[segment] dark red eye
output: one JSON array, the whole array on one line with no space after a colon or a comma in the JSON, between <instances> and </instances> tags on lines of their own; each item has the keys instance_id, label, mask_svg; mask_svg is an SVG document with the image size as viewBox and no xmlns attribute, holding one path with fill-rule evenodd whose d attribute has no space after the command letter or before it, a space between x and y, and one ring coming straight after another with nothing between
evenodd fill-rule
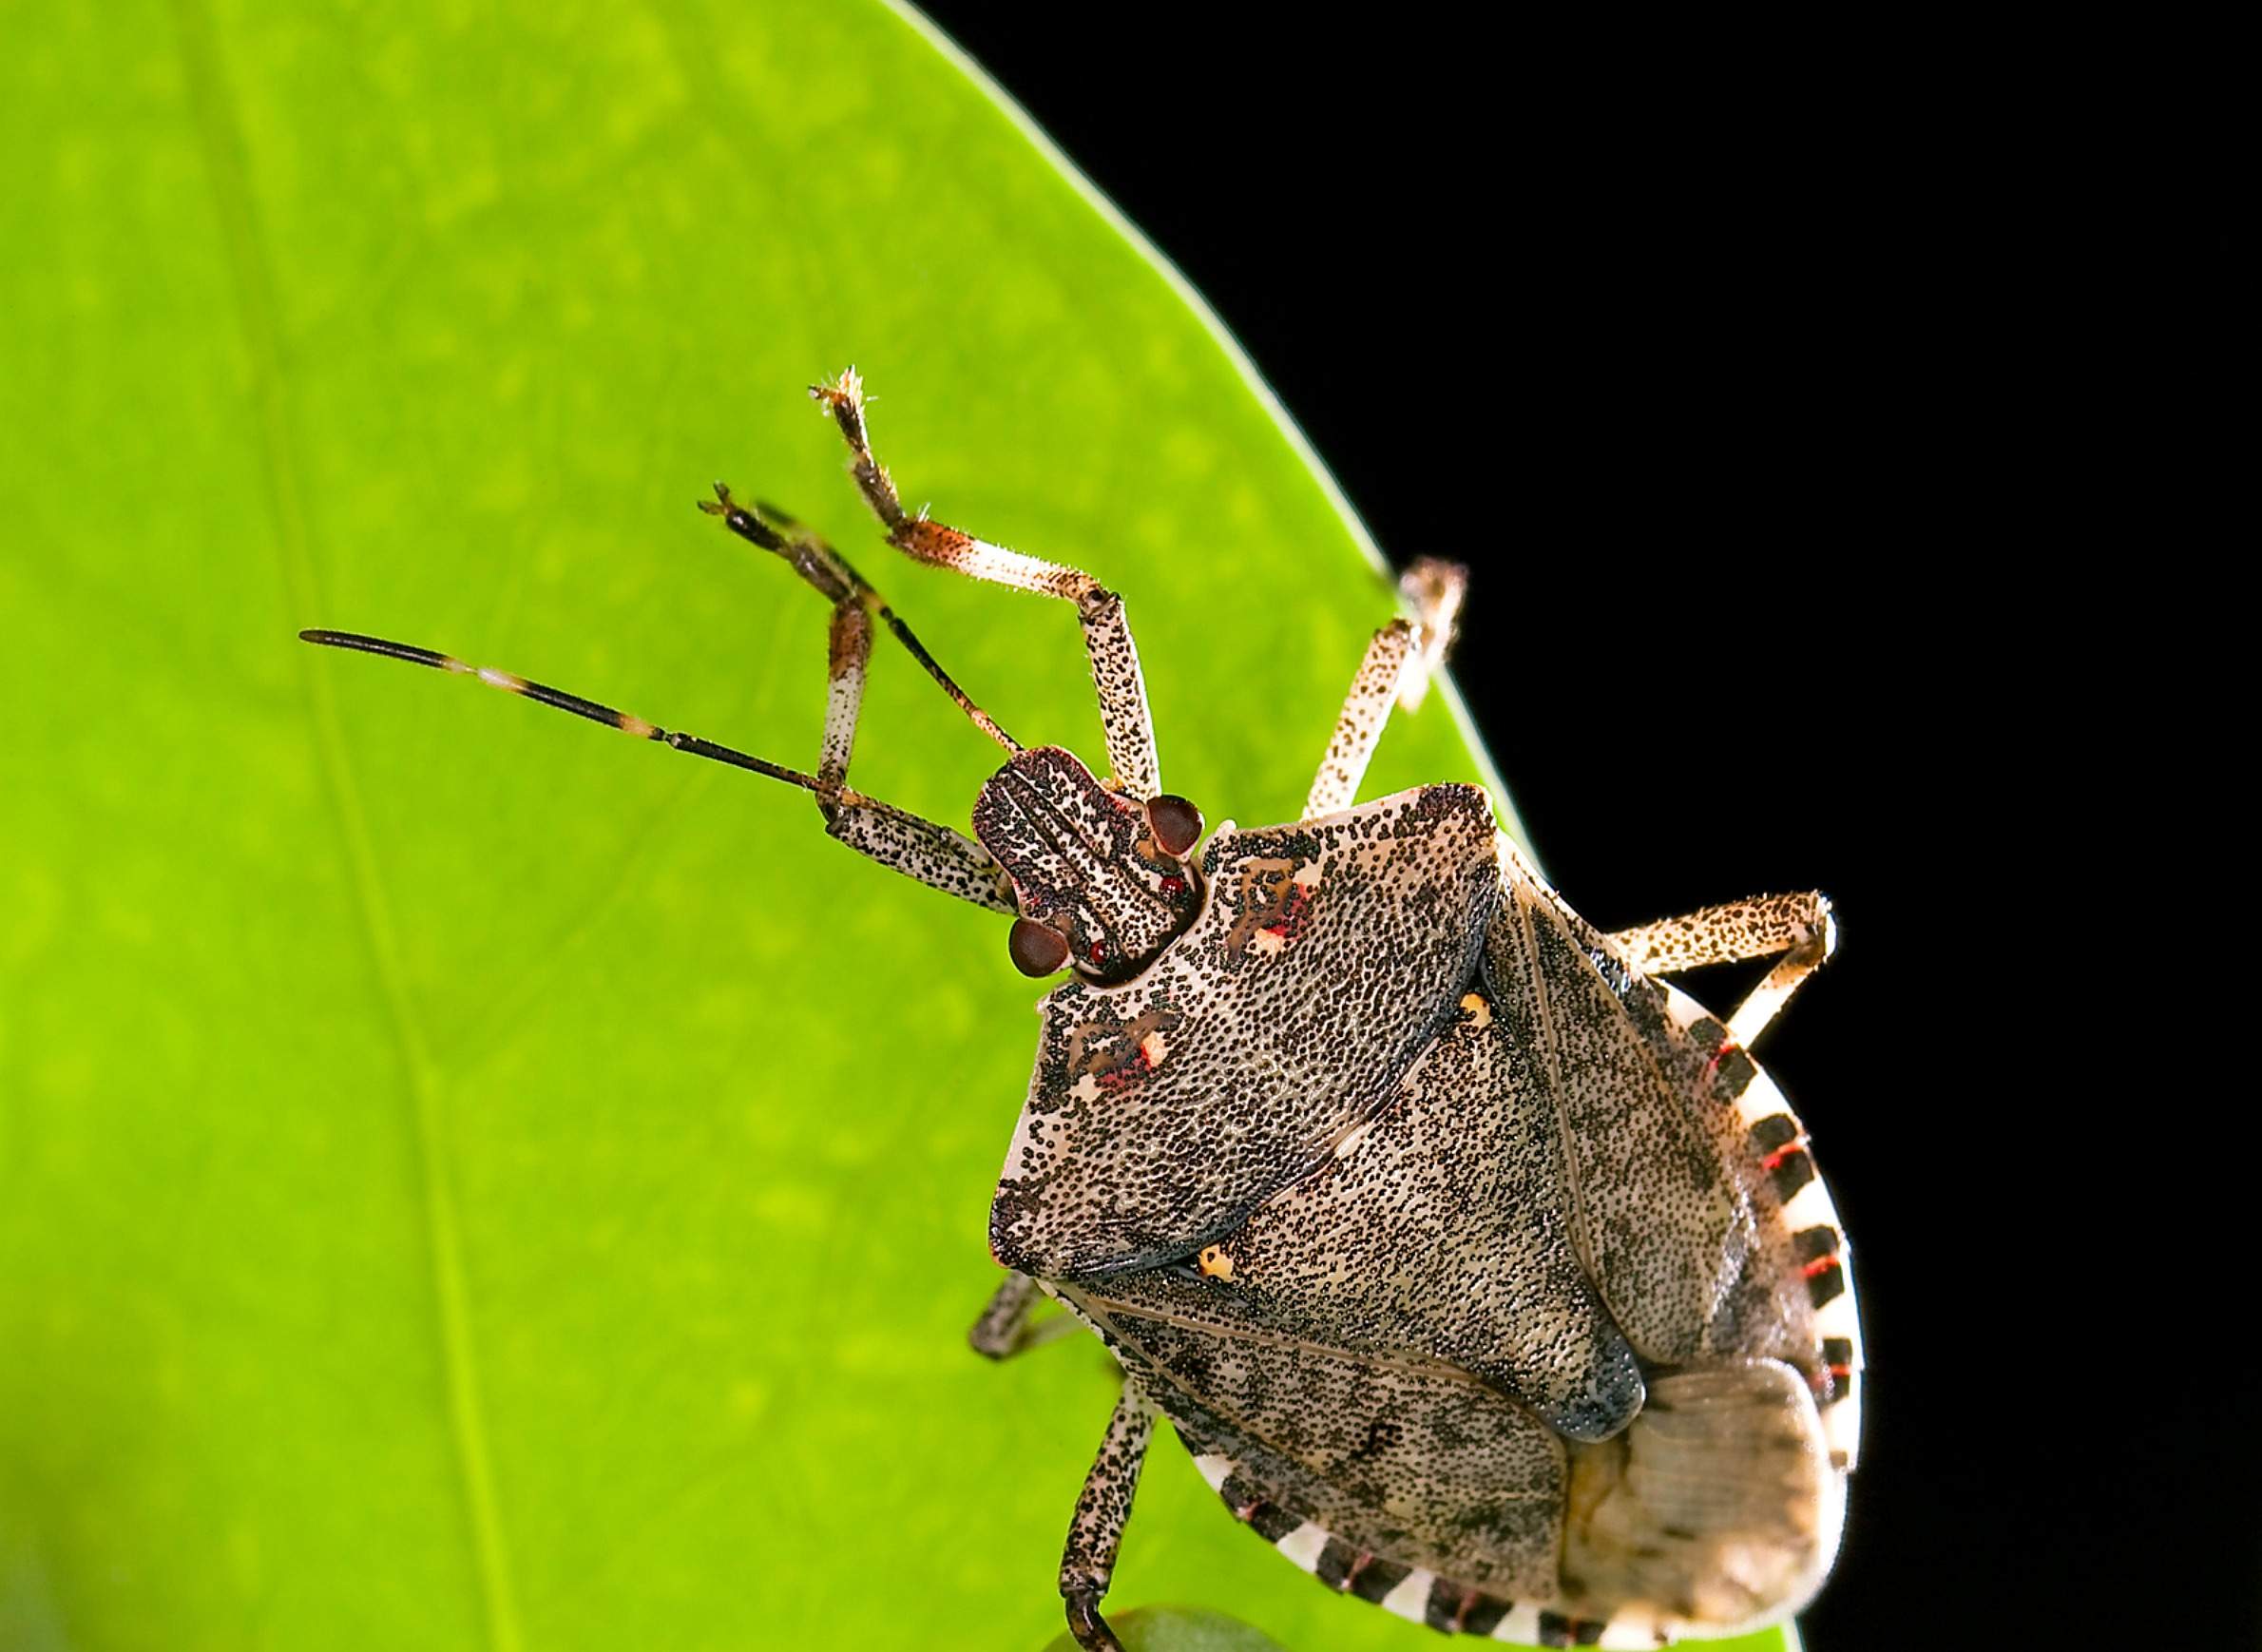
<instances>
[{"instance_id":1,"label":"dark red eye","mask_svg":"<svg viewBox=\"0 0 2262 1652\"><path fill-rule=\"evenodd\" d=\"M1182 856L1200 837L1205 823L1198 808L1183 797L1165 794L1150 799L1145 805L1148 821L1158 846L1174 858Z\"/></svg>"},{"instance_id":2,"label":"dark red eye","mask_svg":"<svg viewBox=\"0 0 2262 1652\"><path fill-rule=\"evenodd\" d=\"M1026 917L1015 919L1009 932L1008 951L1012 962L1018 970L1027 976L1042 977L1058 971L1067 963L1069 949L1067 940L1055 929Z\"/></svg>"}]
</instances>

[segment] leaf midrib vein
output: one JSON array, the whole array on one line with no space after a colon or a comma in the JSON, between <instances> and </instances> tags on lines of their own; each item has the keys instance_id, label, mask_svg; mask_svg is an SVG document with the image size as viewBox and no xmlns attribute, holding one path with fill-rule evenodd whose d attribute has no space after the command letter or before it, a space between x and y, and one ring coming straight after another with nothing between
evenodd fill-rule
<instances>
[{"instance_id":1,"label":"leaf midrib vein","mask_svg":"<svg viewBox=\"0 0 2262 1652\"><path fill-rule=\"evenodd\" d=\"M520 1652L523 1642L505 1535L497 1505L470 1325L460 1223L445 1163L440 1080L409 996L393 926L326 674L313 668L311 650L298 665L332 805L344 841L364 934L407 1075L413 1139L455 1462L471 1533L488 1640L494 1652ZM175 0L185 81L235 290L247 355L261 458L271 499L286 602L296 615L316 616L318 602L298 465L286 409L280 327L231 89L222 71L215 29L203 0Z\"/></svg>"}]
</instances>

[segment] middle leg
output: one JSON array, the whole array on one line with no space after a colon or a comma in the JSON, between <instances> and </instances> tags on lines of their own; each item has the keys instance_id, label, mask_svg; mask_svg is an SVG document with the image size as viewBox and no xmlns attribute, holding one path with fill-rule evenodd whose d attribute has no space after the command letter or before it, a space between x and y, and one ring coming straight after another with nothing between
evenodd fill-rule
<instances>
[{"instance_id":1,"label":"middle leg","mask_svg":"<svg viewBox=\"0 0 2262 1652\"><path fill-rule=\"evenodd\" d=\"M969 1346L977 1353L994 1361L1003 1361L1072 1334L1081 1327L1075 1316L1064 1311L1041 1321L1033 1316L1045 1298L1034 1277L1016 1273L1007 1277L967 1335Z\"/></svg>"},{"instance_id":2,"label":"middle leg","mask_svg":"<svg viewBox=\"0 0 2262 1652\"><path fill-rule=\"evenodd\" d=\"M1154 1424L1154 1411L1127 1379L1079 1500L1064 1552L1059 1583L1073 1637L1086 1652L1122 1652L1121 1644L1099 1612L1100 1603L1106 1593Z\"/></svg>"}]
</instances>

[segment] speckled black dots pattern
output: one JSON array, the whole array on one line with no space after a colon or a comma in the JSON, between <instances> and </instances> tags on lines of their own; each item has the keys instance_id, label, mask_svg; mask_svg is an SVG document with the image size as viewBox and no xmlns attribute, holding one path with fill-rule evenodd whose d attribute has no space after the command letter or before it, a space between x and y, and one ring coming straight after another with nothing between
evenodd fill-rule
<instances>
[{"instance_id":1,"label":"speckled black dots pattern","mask_svg":"<svg viewBox=\"0 0 2262 1652\"><path fill-rule=\"evenodd\" d=\"M1652 974L1773 955L1807 943L1830 918L1830 903L1818 893L1811 893L1760 896L1712 907L1620 932L1615 938L1620 951L1635 969Z\"/></svg>"},{"instance_id":2,"label":"speckled black dots pattern","mask_svg":"<svg viewBox=\"0 0 2262 1652\"><path fill-rule=\"evenodd\" d=\"M1064 1597L1083 1594L1096 1598L1106 1591L1153 1426L1154 1413L1139 1390L1127 1385L1116 1408L1079 1500L1064 1549L1059 1584Z\"/></svg>"},{"instance_id":3,"label":"speckled black dots pattern","mask_svg":"<svg viewBox=\"0 0 2262 1652\"><path fill-rule=\"evenodd\" d=\"M1600 1439L1622 1427L1639 1407L1643 1390L1634 1353L1590 1286L1572 1240L1554 1102L1509 1043L1505 1025L1479 1002L1424 1054L1385 1109L1344 1138L1319 1168L1263 1205L1218 1248L1232 1270L1208 1295L1242 1298L1253 1320L1355 1353L1447 1360L1494 1385L1570 1438Z\"/></svg>"},{"instance_id":4,"label":"speckled black dots pattern","mask_svg":"<svg viewBox=\"0 0 2262 1652\"><path fill-rule=\"evenodd\" d=\"M1753 1214L1710 1135L1669 1081L1623 1002L1543 888L1518 878L1486 941L1486 972L1510 1043L1525 1054L1556 1104L1569 1181L1571 1223L1579 1249L1618 1325L1642 1358L1660 1363L1683 1362L1697 1354L1712 1307L1735 1276L1754 1240Z\"/></svg>"},{"instance_id":5,"label":"speckled black dots pattern","mask_svg":"<svg viewBox=\"0 0 2262 1652\"><path fill-rule=\"evenodd\" d=\"M979 845L957 833L880 804L825 805L826 833L873 859L973 904L1009 914L1015 911L1001 868Z\"/></svg>"},{"instance_id":6,"label":"speckled black dots pattern","mask_svg":"<svg viewBox=\"0 0 2262 1652\"><path fill-rule=\"evenodd\" d=\"M834 420L852 452L852 473L894 547L914 559L987 582L1076 603L1098 696L1110 762L1121 791L1140 800L1160 792L1159 762L1141 666L1121 599L1083 571L989 543L921 513L905 511L892 480L870 448L862 382L853 367L829 385L812 386L812 394Z\"/></svg>"},{"instance_id":7,"label":"speckled black dots pattern","mask_svg":"<svg viewBox=\"0 0 2262 1652\"><path fill-rule=\"evenodd\" d=\"M1193 1037L1192 992L1143 994L1151 976L1115 989L1116 1020L1091 1013L1103 993L1069 988L1047 1002L1047 1041L998 1204L1006 1233L1099 1270L1056 1285L1196 1451L1230 1461L1223 1501L1267 1542L1289 1540L1324 1585L1379 1601L1418 1571L1431 1581L1418 1610L1434 1626L1483 1635L1505 1623L1544 1644L1590 1644L1629 1610L1628 1633L1665 1635L1795 1603L1828 1562L1819 1410L1842 1394L1851 1342L1818 1338L1812 1316L1835 1287L1843 1243L1834 1226L1785 1222L1782 1165L1807 1163L1803 1130L1787 1111L1747 1122L1739 1104L1762 1075L1716 1018L1672 1014L1667 997L1502 845L1478 860L1495 885L1475 969L1437 952L1400 1013L1447 1000L1389 1094L1363 1106L1288 1110L1252 1179L1272 1183L1242 1219L1204 1228L1198 1211L1228 1207L1249 1181L1221 1177L1200 1120L1224 1096L1222 1132L1264 1111L1263 1094L1156 1085ZM1309 827L1222 838L1210 858L1214 901L1186 939L1206 938L1217 972L1295 962L1341 867L1294 838ZM1134 1198L1062 1206L1088 1147L1132 1170L1121 1185L1141 1193L1140 1146L1198 1197L1146 1213ZM1086 1107L1048 1105L1158 1028L1167 1048L1128 1085L1084 1085ZM1605 1508L1564 1549L1570 1508ZM1054 1173L1054 1185L1014 1187L1014 1171ZM1250 1070L1244 1045L1227 1070Z\"/></svg>"},{"instance_id":8,"label":"speckled black dots pattern","mask_svg":"<svg viewBox=\"0 0 2262 1652\"><path fill-rule=\"evenodd\" d=\"M1160 772L1141 665L1121 598L1114 592L1095 587L1078 597L1079 614L1102 717L1104 739L1117 783L1124 794L1139 800L1150 797L1160 792Z\"/></svg>"},{"instance_id":9,"label":"speckled black dots pattern","mask_svg":"<svg viewBox=\"0 0 2262 1652\"><path fill-rule=\"evenodd\" d=\"M1072 982L1050 995L1031 1088L992 1207L991 1249L1005 1264L1054 1277L1176 1259L1236 1226L1260 1201L1313 1169L1348 1127L1378 1107L1447 1022L1474 975L1486 918L1499 896L1490 802L1478 788L1439 785L1380 800L1331 824L1215 834L1201 859L1208 904L1188 931L1143 975L1117 988Z\"/></svg>"},{"instance_id":10,"label":"speckled black dots pattern","mask_svg":"<svg viewBox=\"0 0 2262 1652\"><path fill-rule=\"evenodd\" d=\"M1667 1013L1665 989L1624 963L1615 945L1588 930L1581 919L1550 893L1558 914L1618 998L1665 1080L1712 1139L1718 1162L1732 1175L1752 1215L1751 1243L1705 1327L1699 1343L1703 1355L1757 1355L1785 1360L1811 1373L1816 1395L1826 1403L1845 1395L1845 1384L1831 1380L1814 1324L1815 1288L1802 1271L1808 1258L1796 1253L1783 1206L1813 1177L1803 1127L1789 1111L1749 1111L1735 1105L1764 1075L1718 1019L1699 1013L1683 1028ZM1728 912L1754 904L1810 915L1829 908L1818 896L1798 896L1715 911ZM1793 1154L1802 1162L1779 1182L1774 1173Z\"/></svg>"},{"instance_id":11,"label":"speckled black dots pattern","mask_svg":"<svg viewBox=\"0 0 2262 1652\"><path fill-rule=\"evenodd\" d=\"M1742 1047L1829 948L1829 904L1814 894L1757 898L1601 936L1493 835L1488 800L1471 788L1433 787L1349 809L1413 642L1403 622L1379 634L1353 684L1300 825L1217 836L1196 872L1139 845L1139 802L1161 787L1142 679L1121 600L1090 577L907 513L869 447L853 372L816 392L851 445L857 480L897 547L919 560L1077 605L1115 782L1104 789L1066 753L1019 753L977 801L974 843L884 816L830 818L837 835L941 886L1057 928L1083 975L1047 998L1037 1068L992 1207L991 1248L1098 1328L1125 1366L1126 1391L1079 1506L1060 1581L1088 1646L1155 1409L1199 1452L1225 1458L1227 1507L1331 1586L1466 1635L1518 1632L1547 1645L1593 1644L1622 1607L1630 1634L1720 1623L1790 1603L1819 1575L1822 1485L1851 1435L1821 1440L1817 1410L1845 1394L1859 1349L1817 1319L1844 1290L1844 1244L1813 1185L1806 1137ZM1692 1017L1649 977L1705 963L1790 952L1734 1022ZM861 673L835 663L836 721L850 730ZM845 735L828 725L827 778L846 772Z\"/></svg>"},{"instance_id":12,"label":"speckled black dots pattern","mask_svg":"<svg viewBox=\"0 0 2262 1652\"><path fill-rule=\"evenodd\" d=\"M719 497L705 509L790 566L834 605L826 733L814 777L508 674L356 633L306 631L305 639L463 674L542 704L815 793L834 838L952 895L1056 928L1083 976L1048 997L1036 1071L992 1207L992 1249L1016 1271L971 1334L977 1351L1003 1358L1042 1338L1027 1311L1049 1293L1103 1335L1125 1368L1125 1387L1076 1509L1059 1580L1080 1642L1108 1644L1099 1612L1157 1412L1203 1458L1234 1515L1332 1587L1455 1632L1571 1645L1735 1624L1793 1609L1821 1579L1856 1437L1860 1350L1840 1234L1800 1124L1744 1048L1832 948L1831 908L1819 893L1756 897L1603 936L1575 913L1493 829L1490 801L1475 787L1432 786L1350 809L1393 693L1410 708L1422 680L1404 622L1379 633L1351 688L1301 824L1217 836L1197 869L1160 850L1141 804L1161 785L1141 668L1121 600L1090 577L908 512L870 446L854 371L813 391L850 445L854 478L896 547L934 567L1076 604L1101 707L1114 786L1062 750L1025 751L956 684L851 566L796 526ZM885 626L1010 759L976 800L976 842L846 786L874 627ZM1651 979L1706 963L1781 955L1725 1025ZM1420 667L1435 664L1460 594L1460 570L1417 564L1403 588L1423 615Z\"/></svg>"},{"instance_id":13,"label":"speckled black dots pattern","mask_svg":"<svg viewBox=\"0 0 2262 1652\"><path fill-rule=\"evenodd\" d=\"M1421 1565L1505 1597L1549 1598L1555 1591L1560 1513L1567 1474L1563 1444L1546 1426L1473 1377L1441 1362L1372 1360L1329 1351L1253 1325L1228 1325L1203 1298L1206 1286L1149 1271L1107 1281L1107 1295L1068 1287L1063 1293L1110 1341L1134 1383L1145 1389L1194 1450L1224 1455L1268 1502L1315 1524L1357 1552L1371 1552L1402 1565Z\"/></svg>"},{"instance_id":14,"label":"speckled black dots pattern","mask_svg":"<svg viewBox=\"0 0 2262 1652\"><path fill-rule=\"evenodd\" d=\"M1355 673L1328 748L1308 795L1302 816L1308 820L1351 807L1387 720L1416 640L1411 624L1399 619L1376 633Z\"/></svg>"},{"instance_id":15,"label":"speckled black dots pattern","mask_svg":"<svg viewBox=\"0 0 2262 1652\"><path fill-rule=\"evenodd\" d=\"M1070 752L1042 746L1018 753L985 783L972 812L972 823L982 846L1005 871L1024 916L1061 931L1076 967L1099 980L1121 978L1144 969L1195 917L1201 905L1200 881L1191 869L1159 848L1142 805L1106 789Z\"/></svg>"}]
</instances>

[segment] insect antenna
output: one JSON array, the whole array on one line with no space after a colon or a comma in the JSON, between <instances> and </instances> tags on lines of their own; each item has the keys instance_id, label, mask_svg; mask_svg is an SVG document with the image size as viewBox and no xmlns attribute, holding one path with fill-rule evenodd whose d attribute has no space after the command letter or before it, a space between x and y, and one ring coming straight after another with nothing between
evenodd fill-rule
<instances>
[{"instance_id":1,"label":"insect antenna","mask_svg":"<svg viewBox=\"0 0 2262 1652\"><path fill-rule=\"evenodd\" d=\"M297 633L302 641L325 646L370 653L455 674L472 677L489 686L685 753L756 773L823 796L846 790L822 786L817 778L689 734L666 730L643 719L580 696L491 667L478 666L431 649L356 633L308 628Z\"/></svg>"}]
</instances>

